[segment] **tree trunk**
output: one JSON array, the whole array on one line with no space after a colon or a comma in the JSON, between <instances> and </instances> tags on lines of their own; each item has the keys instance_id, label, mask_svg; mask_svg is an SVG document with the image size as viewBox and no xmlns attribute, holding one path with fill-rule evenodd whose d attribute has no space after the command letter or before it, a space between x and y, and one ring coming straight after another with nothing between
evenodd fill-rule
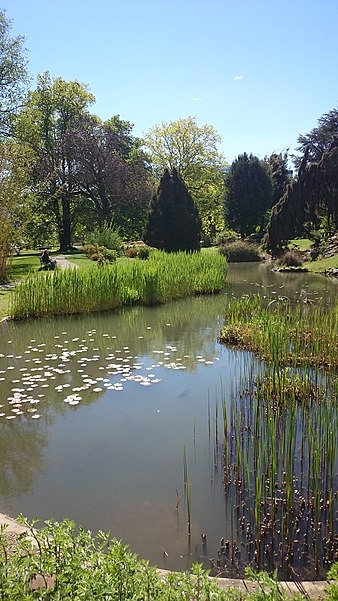
<instances>
[{"instance_id":1,"label":"tree trunk","mask_svg":"<svg viewBox=\"0 0 338 601\"><path fill-rule=\"evenodd\" d=\"M71 225L70 206L69 195L65 193L62 197L62 223L59 232L60 252L67 252L71 247Z\"/></svg>"}]
</instances>

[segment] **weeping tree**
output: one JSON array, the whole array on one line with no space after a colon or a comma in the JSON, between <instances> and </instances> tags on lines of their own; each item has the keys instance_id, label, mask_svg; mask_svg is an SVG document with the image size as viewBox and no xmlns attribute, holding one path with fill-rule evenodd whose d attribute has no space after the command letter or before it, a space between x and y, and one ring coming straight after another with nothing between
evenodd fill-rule
<instances>
[{"instance_id":1,"label":"weeping tree","mask_svg":"<svg viewBox=\"0 0 338 601\"><path fill-rule=\"evenodd\" d=\"M273 208L265 239L266 248L274 253L282 248L288 240L298 235L304 234L311 238L313 232L318 226L322 218L326 218L327 227L329 231L338 230L338 138L335 138L328 149L324 151L319 160L315 161L309 161L308 156L311 149L307 149L300 165L297 178L289 185L284 195Z\"/></svg>"},{"instance_id":2,"label":"weeping tree","mask_svg":"<svg viewBox=\"0 0 338 601\"><path fill-rule=\"evenodd\" d=\"M180 178L175 168L171 173L167 169L162 176L158 190L152 201L150 214L144 237L145 242L150 245L168 252L183 251L192 251L199 250L200 246L201 222L198 211L186 187Z\"/></svg>"}]
</instances>

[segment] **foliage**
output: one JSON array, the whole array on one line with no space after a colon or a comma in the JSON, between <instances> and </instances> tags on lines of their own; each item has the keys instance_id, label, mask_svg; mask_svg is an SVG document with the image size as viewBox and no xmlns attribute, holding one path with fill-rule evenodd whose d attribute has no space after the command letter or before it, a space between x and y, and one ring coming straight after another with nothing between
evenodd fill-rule
<instances>
[{"instance_id":1,"label":"foliage","mask_svg":"<svg viewBox=\"0 0 338 601\"><path fill-rule=\"evenodd\" d=\"M284 195L273 208L267 230L265 242L267 249L276 252L284 246L290 238L297 236L315 237L318 230L324 226L326 233L338 228L338 202L336 192L337 187L338 143L337 139L338 125L338 109L334 109L319 119L319 125L308 134L299 136L298 140L299 144L298 149L303 155L296 158L295 163L298 167L298 176L288 187Z\"/></svg>"},{"instance_id":2,"label":"foliage","mask_svg":"<svg viewBox=\"0 0 338 601\"><path fill-rule=\"evenodd\" d=\"M283 266L292 267L298 267L302 266L303 262L302 254L299 252L290 250L290 251L285 252L278 260L278 264Z\"/></svg>"},{"instance_id":3,"label":"foliage","mask_svg":"<svg viewBox=\"0 0 338 601\"><path fill-rule=\"evenodd\" d=\"M118 114L104 123L94 116L85 115L78 122L67 134L64 139L64 145L74 167L73 177L77 184L79 192L95 211L97 221L100 227L111 228L118 228L125 238L139 237L142 233L146 223L151 198L153 190L153 184L142 153L140 149L140 141L131 135L132 126L129 122L121 120Z\"/></svg>"},{"instance_id":4,"label":"foliage","mask_svg":"<svg viewBox=\"0 0 338 601\"><path fill-rule=\"evenodd\" d=\"M18 318L59 314L71 314L110 310L131 304L152 305L183 297L199 294L210 294L218 292L224 287L226 279L226 260L218 254L194 253L169 253L152 251L148 261L131 261L117 262L112 265L105 265L100 269L94 268L86 270L60 270L52 273L42 272L39 278L30 275L16 287L11 296L11 317Z\"/></svg>"},{"instance_id":5,"label":"foliage","mask_svg":"<svg viewBox=\"0 0 338 601\"><path fill-rule=\"evenodd\" d=\"M35 207L36 211L46 213L53 217L57 228L61 251L67 251L71 246L72 221L80 191L74 175L74 162L68 151L66 144L67 135L75 126L80 118L87 113L88 105L94 101L94 97L88 92L84 86L75 81L71 82L66 82L60 78L52 79L47 72L38 77L37 89L30 93L24 109L21 113L16 126L16 136L34 152L35 159L31 184L37 200Z\"/></svg>"},{"instance_id":6,"label":"foliage","mask_svg":"<svg viewBox=\"0 0 338 601\"><path fill-rule=\"evenodd\" d=\"M179 250L192 251L200 249L200 231L201 225L198 211L189 192L175 169L174 169L171 175L167 169L161 179L157 193L153 198L151 209L146 230L144 236L145 242L151 246L170 252L175 252Z\"/></svg>"},{"instance_id":7,"label":"foliage","mask_svg":"<svg viewBox=\"0 0 338 601\"><path fill-rule=\"evenodd\" d=\"M338 229L338 203L336 191L338 186L338 142L336 138L329 148L324 151L319 161L315 162L308 162L308 152L307 150L300 165L297 178L287 189L286 193L275 206L272 211L266 234L265 242L267 249L274 252L283 247L289 239L305 232L309 238L314 230L319 227L321 221L320 216L325 216L328 230Z\"/></svg>"},{"instance_id":8,"label":"foliage","mask_svg":"<svg viewBox=\"0 0 338 601\"><path fill-rule=\"evenodd\" d=\"M254 601L262 601L268 598L272 601L285 601L286 596L275 580L263 573L257 574L251 570L247 575L259 584L258 590L250 595L233 588L222 590L199 563L192 566L191 572L174 572L161 576L147 561L141 560L120 542L101 531L94 537L90 531L75 526L74 522L65 519L61 522L47 520L41 529L36 529L37 520L30 522L20 515L19 521L26 526L28 532L20 537L13 552L9 552L4 530L0 536L0 552L1 556L0 575L1 597L3 601L12 601L42 599L56 600L67 599L85 599L89 601L110 600L122 601L128 599L154 601L179 601L183 599L198 601L234 601L246 599Z\"/></svg>"},{"instance_id":9,"label":"foliage","mask_svg":"<svg viewBox=\"0 0 338 601\"><path fill-rule=\"evenodd\" d=\"M326 594L325 598L329 601L338 601L338 563L334 563L331 567L328 573L328 580L330 580L330 584L326 587L326 591L325 589Z\"/></svg>"},{"instance_id":10,"label":"foliage","mask_svg":"<svg viewBox=\"0 0 338 601\"><path fill-rule=\"evenodd\" d=\"M234 160L227 176L227 182L228 188L225 200L225 208L227 221L230 227L240 232L242 238L251 234L258 228L263 229L265 215L267 210L271 206L272 194L272 182L266 164L251 154L244 153Z\"/></svg>"},{"instance_id":11,"label":"foliage","mask_svg":"<svg viewBox=\"0 0 338 601\"><path fill-rule=\"evenodd\" d=\"M114 263L118 256L118 252L114 249L109 249L105 247L95 243L96 244L90 244L84 245L83 249L85 253L91 260L96 262L100 265L107 263Z\"/></svg>"},{"instance_id":12,"label":"foliage","mask_svg":"<svg viewBox=\"0 0 338 601\"><path fill-rule=\"evenodd\" d=\"M221 245L229 242L233 242L239 239L240 235L236 231L229 228L227 228L220 232L218 233L215 241L217 245Z\"/></svg>"},{"instance_id":13,"label":"foliage","mask_svg":"<svg viewBox=\"0 0 338 601\"><path fill-rule=\"evenodd\" d=\"M27 171L29 163L29 156L17 143L10 141L0 142L0 221L1 225L0 230L0 281L6 281L8 277L8 272L10 267L9 262L12 251L16 245L20 248L21 244L23 223L25 216L25 203L26 197Z\"/></svg>"},{"instance_id":14,"label":"foliage","mask_svg":"<svg viewBox=\"0 0 338 601\"><path fill-rule=\"evenodd\" d=\"M115 250L120 255L123 247L123 243L121 238L117 229L111 228L105 225L101 228L96 228L87 236L87 240L88 244L97 244L111 250Z\"/></svg>"},{"instance_id":15,"label":"foliage","mask_svg":"<svg viewBox=\"0 0 338 601\"><path fill-rule=\"evenodd\" d=\"M263 260L259 250L256 244L242 240L238 240L234 242L230 242L222 244L219 248L219 252L226 257L228 262L255 262Z\"/></svg>"},{"instance_id":16,"label":"foliage","mask_svg":"<svg viewBox=\"0 0 338 601\"><path fill-rule=\"evenodd\" d=\"M224 195L224 170L227 162L217 148L221 140L220 136L212 126L207 124L199 126L193 116L167 123L163 123L152 128L144 138L150 161L155 171L159 176L166 168L169 172L176 169L192 197L198 209L201 219L203 236L208 236L213 238L224 226L222 199Z\"/></svg>"},{"instance_id":17,"label":"foliage","mask_svg":"<svg viewBox=\"0 0 338 601\"><path fill-rule=\"evenodd\" d=\"M295 156L295 163L298 168L302 160L302 156L307 155L307 162L319 162L324 153L328 151L334 140L337 136L338 130L338 108L334 108L319 118L317 127L313 128L309 133L298 137L298 144L297 151L301 154L301 158Z\"/></svg>"},{"instance_id":18,"label":"foliage","mask_svg":"<svg viewBox=\"0 0 338 601\"><path fill-rule=\"evenodd\" d=\"M266 302L257 295L227 300L225 311L226 318L223 330L220 335L220 341L226 343L231 339L231 343L254 352L267 361L275 363L278 361L281 365L291 365L295 368L299 365L307 365L323 367L331 369L338 366L338 304L330 310L323 311L323 307L300 303L295 307L291 307L286 297L272 301L266 306Z\"/></svg>"},{"instance_id":19,"label":"foliage","mask_svg":"<svg viewBox=\"0 0 338 601\"><path fill-rule=\"evenodd\" d=\"M287 187L291 180L291 176L292 172L288 168L288 155L286 151L284 154L280 153L278 154L274 153L264 159L267 165L268 169L272 182L272 193L271 206L274 206L286 192Z\"/></svg>"},{"instance_id":20,"label":"foliage","mask_svg":"<svg viewBox=\"0 0 338 601\"><path fill-rule=\"evenodd\" d=\"M126 257L131 258L138 258L142 260L145 260L149 258L150 252L150 247L144 244L132 244L127 246L125 249L125 253Z\"/></svg>"},{"instance_id":21,"label":"foliage","mask_svg":"<svg viewBox=\"0 0 338 601\"><path fill-rule=\"evenodd\" d=\"M27 63L26 55L26 51L24 47L24 38L21 36L11 37L11 21L8 19L4 10L0 9L0 137L12 135L13 131L13 121L18 112L21 107L26 91L28 80L26 67Z\"/></svg>"}]
</instances>

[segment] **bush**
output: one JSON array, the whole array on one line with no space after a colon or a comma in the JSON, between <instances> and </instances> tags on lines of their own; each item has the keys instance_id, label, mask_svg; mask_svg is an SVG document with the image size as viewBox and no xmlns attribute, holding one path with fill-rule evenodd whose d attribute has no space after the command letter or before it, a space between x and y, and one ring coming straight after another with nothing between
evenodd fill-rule
<instances>
[{"instance_id":1,"label":"bush","mask_svg":"<svg viewBox=\"0 0 338 601\"><path fill-rule=\"evenodd\" d=\"M234 230L228 228L226 229L225 229L221 232L217 234L216 239L216 243L218 246L223 245L230 242L234 242L238 240L239 238L239 234Z\"/></svg>"},{"instance_id":2,"label":"bush","mask_svg":"<svg viewBox=\"0 0 338 601\"><path fill-rule=\"evenodd\" d=\"M138 258L142 260L145 260L149 258L150 248L150 247L142 243L138 243L128 246L125 250L125 255L129 258Z\"/></svg>"},{"instance_id":3,"label":"bush","mask_svg":"<svg viewBox=\"0 0 338 601\"><path fill-rule=\"evenodd\" d=\"M287 251L282 255L278 261L279 265L287 267L298 267L302 266L303 263L303 259L301 253L297 251Z\"/></svg>"},{"instance_id":4,"label":"bush","mask_svg":"<svg viewBox=\"0 0 338 601\"><path fill-rule=\"evenodd\" d=\"M262 258L258 246L252 243L240 240L223 244L219 248L219 253L226 257L228 262L259 262Z\"/></svg>"},{"instance_id":5,"label":"bush","mask_svg":"<svg viewBox=\"0 0 338 601\"><path fill-rule=\"evenodd\" d=\"M92 260L101 264L108 263L112 263L116 261L118 254L116 250L112 250L102 247L97 244L88 244L83 247L83 249L86 255Z\"/></svg>"},{"instance_id":6,"label":"bush","mask_svg":"<svg viewBox=\"0 0 338 601\"><path fill-rule=\"evenodd\" d=\"M101 228L97 228L87 236L87 240L89 244L98 246L103 247L110 250L115 250L118 254L121 254L123 247L123 243L121 237L116 229L112 229L107 226Z\"/></svg>"}]
</instances>

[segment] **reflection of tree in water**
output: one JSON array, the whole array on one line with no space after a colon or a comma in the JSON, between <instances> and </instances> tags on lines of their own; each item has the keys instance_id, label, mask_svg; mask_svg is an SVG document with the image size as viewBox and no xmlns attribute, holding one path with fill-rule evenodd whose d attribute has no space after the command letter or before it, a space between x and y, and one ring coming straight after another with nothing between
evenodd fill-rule
<instances>
[{"instance_id":1,"label":"reflection of tree in water","mask_svg":"<svg viewBox=\"0 0 338 601\"><path fill-rule=\"evenodd\" d=\"M44 459L44 450L48 443L47 432L43 425L45 420L41 417L38 423L24 419L9 421L5 420L0 422L0 496L4 498L16 497L30 490L37 473L43 471Z\"/></svg>"}]
</instances>

